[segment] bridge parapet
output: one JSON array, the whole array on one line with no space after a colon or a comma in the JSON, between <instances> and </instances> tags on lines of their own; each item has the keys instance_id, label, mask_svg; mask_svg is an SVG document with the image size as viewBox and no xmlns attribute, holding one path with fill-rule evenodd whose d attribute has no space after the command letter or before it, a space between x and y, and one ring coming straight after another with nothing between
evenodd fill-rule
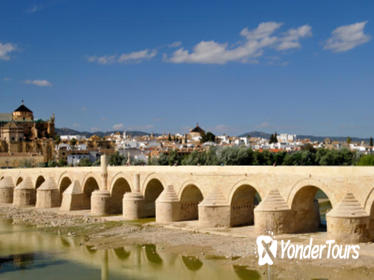
<instances>
[{"instance_id":1,"label":"bridge parapet","mask_svg":"<svg viewBox=\"0 0 374 280\"><path fill-rule=\"evenodd\" d=\"M155 216L157 221L198 219L200 226L236 226L255 223L260 228L269 228L260 224L272 217L269 212L273 212L273 221L268 223L290 225L272 229L276 232L308 232L316 230L320 224L318 206L314 200L322 191L331 203L333 210L342 201L347 193L351 193L369 217L369 239L374 240L374 167L335 167L253 166L123 166L115 167L103 165L98 167L7 169L0 170L0 202L12 202L17 206L31 206L36 204L33 196L48 178L53 178L60 196L61 209L67 210L80 209L91 209L93 214L123 214L125 219L134 219ZM273 190L277 190L276 196L283 199L282 206L287 205L288 209L263 209L269 195L274 196ZM163 199L171 196L171 189L167 189L165 195L159 196L169 185L173 186L173 202L169 201L173 206L168 210L161 210ZM293 218L286 219L287 214ZM261 200L265 201L257 207ZM283 211L291 214L280 213ZM176 212L171 214L167 211Z\"/></svg>"}]
</instances>

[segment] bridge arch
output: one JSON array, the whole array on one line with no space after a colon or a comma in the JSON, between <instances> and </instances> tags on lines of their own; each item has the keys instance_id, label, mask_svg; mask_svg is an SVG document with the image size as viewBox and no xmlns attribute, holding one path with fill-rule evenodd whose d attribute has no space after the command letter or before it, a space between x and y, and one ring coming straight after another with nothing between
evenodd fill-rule
<instances>
[{"instance_id":1,"label":"bridge arch","mask_svg":"<svg viewBox=\"0 0 374 280\"><path fill-rule=\"evenodd\" d=\"M371 241L374 241L374 186L369 192L365 199L364 206L365 211L370 215L369 230L369 237Z\"/></svg>"},{"instance_id":2,"label":"bridge arch","mask_svg":"<svg viewBox=\"0 0 374 280\"><path fill-rule=\"evenodd\" d=\"M39 175L36 179L35 184L35 189L38 189L45 180L44 176L43 175Z\"/></svg>"},{"instance_id":3,"label":"bridge arch","mask_svg":"<svg viewBox=\"0 0 374 280\"><path fill-rule=\"evenodd\" d=\"M86 177L82 189L84 195L83 196L83 204L85 209L90 209L91 207L91 198L92 192L100 189L99 186L97 179L93 176L88 176L90 177Z\"/></svg>"},{"instance_id":4,"label":"bridge arch","mask_svg":"<svg viewBox=\"0 0 374 280\"><path fill-rule=\"evenodd\" d=\"M329 187L322 182L317 180L308 179L299 181L291 190L288 200L288 204L293 211L294 215L292 228L294 232L298 233L305 232L314 232L319 230L323 225L325 228L325 215L335 204L333 192L329 188Z\"/></svg>"},{"instance_id":5,"label":"bridge arch","mask_svg":"<svg viewBox=\"0 0 374 280\"><path fill-rule=\"evenodd\" d=\"M67 175L63 176L60 180L58 184L59 191L61 195L62 195L67 188L71 185L72 181L71 177Z\"/></svg>"},{"instance_id":6,"label":"bridge arch","mask_svg":"<svg viewBox=\"0 0 374 280\"><path fill-rule=\"evenodd\" d=\"M22 176L18 176L20 177L17 177L16 182L16 186L17 186L23 181L23 177Z\"/></svg>"},{"instance_id":7,"label":"bridge arch","mask_svg":"<svg viewBox=\"0 0 374 280\"><path fill-rule=\"evenodd\" d=\"M198 218L198 204L202 201L204 197L203 193L199 187L198 188L197 184L191 181L184 184L181 189L179 195L180 207L180 220L197 220Z\"/></svg>"},{"instance_id":8,"label":"bridge arch","mask_svg":"<svg viewBox=\"0 0 374 280\"><path fill-rule=\"evenodd\" d=\"M252 183L246 180L241 180L233 187L229 196L230 212L230 226L234 226L253 225L254 221L254 208L259 204L262 199L262 197Z\"/></svg>"},{"instance_id":9,"label":"bridge arch","mask_svg":"<svg viewBox=\"0 0 374 280\"><path fill-rule=\"evenodd\" d=\"M118 248L114 248L113 251L116 257L121 261L123 261L129 258L131 254L131 251L126 251L124 247L120 247Z\"/></svg>"},{"instance_id":10,"label":"bridge arch","mask_svg":"<svg viewBox=\"0 0 374 280\"><path fill-rule=\"evenodd\" d=\"M144 185L144 190L143 194L144 198L144 216L147 217L155 217L155 202L158 197L164 189L164 185L165 186L159 178L155 176L150 176Z\"/></svg>"},{"instance_id":11,"label":"bridge arch","mask_svg":"<svg viewBox=\"0 0 374 280\"><path fill-rule=\"evenodd\" d=\"M123 210L122 207L122 201L123 197L126 192L131 192L131 188L128 179L126 179L122 174L117 175L112 181L112 184L110 188L111 201L110 199L111 205L111 212L114 214L121 214Z\"/></svg>"},{"instance_id":12,"label":"bridge arch","mask_svg":"<svg viewBox=\"0 0 374 280\"><path fill-rule=\"evenodd\" d=\"M200 259L194 256L182 256L181 255L182 261L187 269L191 271L197 271L202 268L203 264L200 260Z\"/></svg>"}]
</instances>

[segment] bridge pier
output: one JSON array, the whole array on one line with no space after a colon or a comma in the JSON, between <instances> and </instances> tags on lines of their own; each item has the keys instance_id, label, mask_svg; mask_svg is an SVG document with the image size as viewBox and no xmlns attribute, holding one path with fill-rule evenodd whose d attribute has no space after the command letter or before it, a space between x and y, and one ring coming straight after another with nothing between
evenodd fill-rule
<instances>
[{"instance_id":1,"label":"bridge pier","mask_svg":"<svg viewBox=\"0 0 374 280\"><path fill-rule=\"evenodd\" d=\"M286 202L277 189L272 189L267 195L264 199L254 210L254 219L255 231L259 234L267 234L271 233L275 234L292 233L291 222L291 216L292 210L288 206Z\"/></svg>"},{"instance_id":2,"label":"bridge pier","mask_svg":"<svg viewBox=\"0 0 374 280\"><path fill-rule=\"evenodd\" d=\"M0 203L12 203L13 201L13 195L14 185L12 181L11 177L5 176L0 182Z\"/></svg>"},{"instance_id":3,"label":"bridge pier","mask_svg":"<svg viewBox=\"0 0 374 280\"><path fill-rule=\"evenodd\" d=\"M140 174L135 174L134 179L134 192L126 192L123 197L122 204L123 202L123 216L125 220L136 220L144 217L144 212L143 210L145 203L143 195L140 192Z\"/></svg>"},{"instance_id":4,"label":"bridge pier","mask_svg":"<svg viewBox=\"0 0 374 280\"><path fill-rule=\"evenodd\" d=\"M103 216L111 214L110 207L110 201L111 197L110 196L110 192L106 190L97 190L92 193L91 198L91 214L97 216Z\"/></svg>"},{"instance_id":5,"label":"bridge pier","mask_svg":"<svg viewBox=\"0 0 374 280\"><path fill-rule=\"evenodd\" d=\"M36 193L31 180L30 177L26 177L21 183L21 184L14 189L14 192L13 205L17 207L25 207L33 205L35 205L36 195Z\"/></svg>"},{"instance_id":6,"label":"bridge pier","mask_svg":"<svg viewBox=\"0 0 374 280\"><path fill-rule=\"evenodd\" d=\"M56 184L52 178L48 177L37 190L36 195L36 208L48 208L59 207L60 205L60 194Z\"/></svg>"},{"instance_id":7,"label":"bridge pier","mask_svg":"<svg viewBox=\"0 0 374 280\"><path fill-rule=\"evenodd\" d=\"M161 223L167 223L177 221L180 219L180 203L172 185L168 185L164 190L158 198L157 197L156 204L156 222Z\"/></svg>"},{"instance_id":8,"label":"bridge pier","mask_svg":"<svg viewBox=\"0 0 374 280\"><path fill-rule=\"evenodd\" d=\"M142 193L138 193L126 192L123 198L123 216L125 220L136 220L141 218L145 215L143 215L144 199L143 195L140 194Z\"/></svg>"},{"instance_id":9,"label":"bridge pier","mask_svg":"<svg viewBox=\"0 0 374 280\"><path fill-rule=\"evenodd\" d=\"M326 215L327 221L327 226L328 238L337 241L335 242L350 243L354 243L365 242L369 241L369 229L370 217L355 198L352 193L347 193L342 201Z\"/></svg>"},{"instance_id":10,"label":"bridge pier","mask_svg":"<svg viewBox=\"0 0 374 280\"><path fill-rule=\"evenodd\" d=\"M224 197L219 189L216 189L208 194L207 197L198 205L199 227L230 227L230 205L227 204Z\"/></svg>"},{"instance_id":11,"label":"bridge pier","mask_svg":"<svg viewBox=\"0 0 374 280\"><path fill-rule=\"evenodd\" d=\"M84 201L84 195L81 191L81 187L78 181L76 179L74 182L70 184L67 189L63 192L61 205L60 210L64 211L79 210L84 209L82 202Z\"/></svg>"}]
</instances>

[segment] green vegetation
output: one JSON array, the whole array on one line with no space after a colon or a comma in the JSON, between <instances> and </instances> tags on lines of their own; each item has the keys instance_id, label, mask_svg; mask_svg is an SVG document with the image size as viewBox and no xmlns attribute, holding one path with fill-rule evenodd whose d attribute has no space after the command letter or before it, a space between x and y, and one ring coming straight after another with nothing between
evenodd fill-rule
<instances>
[{"instance_id":1,"label":"green vegetation","mask_svg":"<svg viewBox=\"0 0 374 280\"><path fill-rule=\"evenodd\" d=\"M158 159L153 158L149 163L155 165L243 165L292 165L297 166L306 165L311 166L330 165L342 166L359 165L374 165L374 156L369 155L360 157L358 154L347 149L336 150L320 149L315 149L310 145L305 145L300 151L290 152L283 151L274 153L267 151L254 151L246 147L213 147L206 151L201 152L195 151L187 155L182 155L174 151L167 153L161 154Z\"/></svg>"},{"instance_id":2,"label":"green vegetation","mask_svg":"<svg viewBox=\"0 0 374 280\"><path fill-rule=\"evenodd\" d=\"M77 139L76 138L72 138L70 141L70 144L73 148L77 143Z\"/></svg>"},{"instance_id":3,"label":"green vegetation","mask_svg":"<svg viewBox=\"0 0 374 280\"><path fill-rule=\"evenodd\" d=\"M269 140L269 144L276 143L278 142L277 135L277 133L273 133L275 134L271 134Z\"/></svg>"},{"instance_id":4,"label":"green vegetation","mask_svg":"<svg viewBox=\"0 0 374 280\"><path fill-rule=\"evenodd\" d=\"M210 142L215 142L216 138L216 136L211 132L207 132L205 135L205 133L201 135L201 139L200 141L201 143Z\"/></svg>"},{"instance_id":5,"label":"green vegetation","mask_svg":"<svg viewBox=\"0 0 374 280\"><path fill-rule=\"evenodd\" d=\"M116 166L125 165L127 161L127 157L126 157L122 155L118 152L116 152L110 156L109 161L109 165L114 166Z\"/></svg>"},{"instance_id":6,"label":"green vegetation","mask_svg":"<svg viewBox=\"0 0 374 280\"><path fill-rule=\"evenodd\" d=\"M81 159L80 160L78 166L84 167L85 166L92 166L92 165L91 161L87 158L83 158Z\"/></svg>"},{"instance_id":7,"label":"green vegetation","mask_svg":"<svg viewBox=\"0 0 374 280\"><path fill-rule=\"evenodd\" d=\"M357 164L357 165L362 166L373 166L374 164L374 155L370 155L372 154L368 155L365 155L361 156Z\"/></svg>"}]
</instances>

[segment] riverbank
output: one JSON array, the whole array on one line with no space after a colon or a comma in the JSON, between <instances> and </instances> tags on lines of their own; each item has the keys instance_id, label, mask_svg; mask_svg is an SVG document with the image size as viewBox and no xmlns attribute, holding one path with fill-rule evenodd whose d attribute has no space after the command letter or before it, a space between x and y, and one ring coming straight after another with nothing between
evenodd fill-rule
<instances>
[{"instance_id":1,"label":"riverbank","mask_svg":"<svg viewBox=\"0 0 374 280\"><path fill-rule=\"evenodd\" d=\"M257 236L252 226L229 229L200 229L195 221L174 223L170 225L157 225L151 220L128 222L122 221L120 216L100 217L92 217L88 211L61 212L57 209L14 208L7 205L0 205L0 216L13 221L13 223L37 227L38 229L62 235L75 236L82 239L82 245L86 245L99 250L101 249L116 248L134 244L157 244L158 250L188 256L194 256L199 258L214 259L235 265L246 266L263 274L267 273L266 267L258 267L257 262L256 248L255 241ZM362 243L360 251L360 256L358 260L335 260L331 259L292 261L276 260L276 265L272 266L272 271L277 275L277 279L305 279L316 278L339 279L372 279L374 272L374 243ZM283 239L302 244L307 244L311 236L316 243L323 243L326 238L326 233L316 233L312 234L302 234L277 236L277 239Z\"/></svg>"}]
</instances>

